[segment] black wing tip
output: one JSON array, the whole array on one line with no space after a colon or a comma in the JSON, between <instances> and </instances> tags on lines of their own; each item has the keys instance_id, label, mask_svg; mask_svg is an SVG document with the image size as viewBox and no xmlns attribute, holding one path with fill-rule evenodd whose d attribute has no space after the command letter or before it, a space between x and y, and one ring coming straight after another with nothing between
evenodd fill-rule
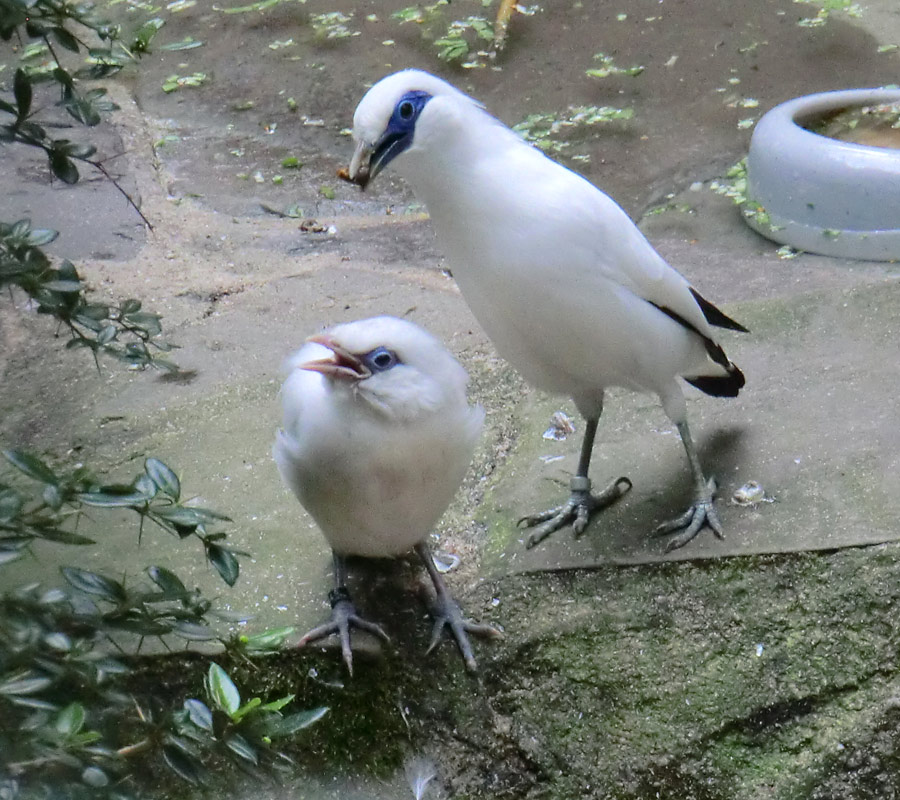
<instances>
[{"instance_id":1,"label":"black wing tip","mask_svg":"<svg viewBox=\"0 0 900 800\"><path fill-rule=\"evenodd\" d=\"M728 374L723 376L704 376L685 378L687 382L706 394L715 397L737 397L746 382L744 374L736 365L730 364Z\"/></svg>"},{"instance_id":2,"label":"black wing tip","mask_svg":"<svg viewBox=\"0 0 900 800\"><path fill-rule=\"evenodd\" d=\"M749 333L749 329L726 315L719 309L700 295L695 289L689 287L692 295L699 306L709 324L715 326L737 331L745 333Z\"/></svg>"}]
</instances>

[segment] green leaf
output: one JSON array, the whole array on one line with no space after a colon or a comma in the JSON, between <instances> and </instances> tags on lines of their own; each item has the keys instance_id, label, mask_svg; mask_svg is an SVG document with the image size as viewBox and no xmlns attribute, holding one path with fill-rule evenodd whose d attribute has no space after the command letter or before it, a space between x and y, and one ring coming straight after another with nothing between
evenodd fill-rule
<instances>
[{"instance_id":1,"label":"green leaf","mask_svg":"<svg viewBox=\"0 0 900 800\"><path fill-rule=\"evenodd\" d=\"M236 558L232 552L216 544L207 544L206 551L208 560L219 573L223 580L230 586L234 585L239 575L239 564Z\"/></svg>"},{"instance_id":2,"label":"green leaf","mask_svg":"<svg viewBox=\"0 0 900 800\"><path fill-rule=\"evenodd\" d=\"M240 641L244 649L249 652L261 652L277 650L283 643L287 637L291 635L296 629L292 626L278 628L267 630L251 636L241 636Z\"/></svg>"},{"instance_id":3,"label":"green leaf","mask_svg":"<svg viewBox=\"0 0 900 800\"><path fill-rule=\"evenodd\" d=\"M212 713L206 705L201 701L197 699L188 699L183 704L192 723L203 730L212 731L213 723Z\"/></svg>"},{"instance_id":4,"label":"green leaf","mask_svg":"<svg viewBox=\"0 0 900 800\"><path fill-rule=\"evenodd\" d=\"M106 773L98 767L94 766L88 766L82 773L81 778L82 782L93 788L103 788L109 784L110 780Z\"/></svg>"},{"instance_id":5,"label":"green leaf","mask_svg":"<svg viewBox=\"0 0 900 800\"><path fill-rule=\"evenodd\" d=\"M239 691L225 671L213 661L209 668L207 679L207 690L213 703L227 713L230 717L238 710L241 701Z\"/></svg>"},{"instance_id":6,"label":"green leaf","mask_svg":"<svg viewBox=\"0 0 900 800\"><path fill-rule=\"evenodd\" d=\"M135 491L144 495L148 498L155 498L158 493L158 489L156 485L146 473L140 473L132 483L132 487Z\"/></svg>"},{"instance_id":7,"label":"green leaf","mask_svg":"<svg viewBox=\"0 0 900 800\"><path fill-rule=\"evenodd\" d=\"M79 178L79 174L76 166L65 154L55 151L51 151L49 158L49 162L51 170L55 176L67 184L74 184L78 182Z\"/></svg>"},{"instance_id":8,"label":"green leaf","mask_svg":"<svg viewBox=\"0 0 900 800\"><path fill-rule=\"evenodd\" d=\"M99 673L118 674L126 674L132 671L132 668L110 657L106 657L92 663Z\"/></svg>"},{"instance_id":9,"label":"green leaf","mask_svg":"<svg viewBox=\"0 0 900 800\"><path fill-rule=\"evenodd\" d=\"M253 763L254 765L258 764L258 756L255 749L241 736L235 733L230 736L226 741L227 747L244 760Z\"/></svg>"},{"instance_id":10,"label":"green leaf","mask_svg":"<svg viewBox=\"0 0 900 800\"><path fill-rule=\"evenodd\" d=\"M200 761L183 747L172 744L166 744L163 748L163 758L166 764L181 778L192 784L202 784L205 780L205 771Z\"/></svg>"},{"instance_id":11,"label":"green leaf","mask_svg":"<svg viewBox=\"0 0 900 800\"><path fill-rule=\"evenodd\" d=\"M66 593L62 590L58 588L53 588L46 591L40 598L38 602L42 605L53 605L65 601L67 597Z\"/></svg>"},{"instance_id":12,"label":"green leaf","mask_svg":"<svg viewBox=\"0 0 900 800\"><path fill-rule=\"evenodd\" d=\"M0 522L8 522L18 515L24 505L24 498L15 490L11 488L0 489ZM2 545L2 540L0 540L0 545Z\"/></svg>"},{"instance_id":13,"label":"green leaf","mask_svg":"<svg viewBox=\"0 0 900 800\"><path fill-rule=\"evenodd\" d=\"M83 706L77 702L73 702L58 712L54 722L54 726L57 731L64 736L69 737L78 733L84 725L85 719L85 712Z\"/></svg>"},{"instance_id":14,"label":"green leaf","mask_svg":"<svg viewBox=\"0 0 900 800\"><path fill-rule=\"evenodd\" d=\"M25 29L28 36L32 38L41 38L47 33L47 29L33 18L29 18L25 20ZM28 59L47 49L46 44L33 43L25 48L22 58L24 60ZM37 53L31 48L38 48Z\"/></svg>"},{"instance_id":15,"label":"green leaf","mask_svg":"<svg viewBox=\"0 0 900 800\"><path fill-rule=\"evenodd\" d=\"M97 125L103 120L97 108L90 98L82 96L78 94L73 94L73 96L67 99L63 104L66 109L71 116L84 125L92 127ZM65 155L72 155L68 151Z\"/></svg>"},{"instance_id":16,"label":"green leaf","mask_svg":"<svg viewBox=\"0 0 900 800\"><path fill-rule=\"evenodd\" d=\"M42 492L42 499L52 510L59 510L63 503L63 498L58 486L51 484L46 484Z\"/></svg>"},{"instance_id":17,"label":"green leaf","mask_svg":"<svg viewBox=\"0 0 900 800\"><path fill-rule=\"evenodd\" d=\"M142 508L152 499L152 495L143 492L130 485L107 485L97 491L81 493L77 495L79 501L87 505L97 507L123 507Z\"/></svg>"},{"instance_id":18,"label":"green leaf","mask_svg":"<svg viewBox=\"0 0 900 800\"><path fill-rule=\"evenodd\" d=\"M17 675L15 678L6 681L0 685L0 694L8 696L17 696L34 694L41 691L49 686L52 682L50 678L41 675L35 672L30 671L26 673Z\"/></svg>"},{"instance_id":19,"label":"green leaf","mask_svg":"<svg viewBox=\"0 0 900 800\"><path fill-rule=\"evenodd\" d=\"M59 490L59 487L51 483L44 484L44 490L41 494L41 497L46 504L55 511L59 511L62 507L63 499L62 494Z\"/></svg>"},{"instance_id":20,"label":"green leaf","mask_svg":"<svg viewBox=\"0 0 900 800\"><path fill-rule=\"evenodd\" d=\"M106 624L111 628L136 634L142 636L163 636L172 633L172 626L168 621L159 619L155 620L151 619L146 616L136 616L132 613L127 615L118 614L110 615L105 618Z\"/></svg>"},{"instance_id":21,"label":"green leaf","mask_svg":"<svg viewBox=\"0 0 900 800\"><path fill-rule=\"evenodd\" d=\"M159 315L146 312L137 312L135 313L129 313L124 316L125 321L141 329L150 336L155 336L160 334L162 330Z\"/></svg>"},{"instance_id":22,"label":"green leaf","mask_svg":"<svg viewBox=\"0 0 900 800\"><path fill-rule=\"evenodd\" d=\"M191 641L209 641L216 638L214 631L207 626L201 625L184 620L178 620L173 627L172 632L184 639Z\"/></svg>"},{"instance_id":23,"label":"green leaf","mask_svg":"<svg viewBox=\"0 0 900 800\"><path fill-rule=\"evenodd\" d=\"M142 304L140 300L134 299L126 299L120 307L120 313L124 315L127 314L132 314L140 310Z\"/></svg>"},{"instance_id":24,"label":"green leaf","mask_svg":"<svg viewBox=\"0 0 900 800\"><path fill-rule=\"evenodd\" d=\"M439 58L446 61L451 61L460 59L467 55L469 48L467 41L460 35L456 36L452 35L436 40L433 44L440 49L438 56Z\"/></svg>"},{"instance_id":25,"label":"green leaf","mask_svg":"<svg viewBox=\"0 0 900 800\"><path fill-rule=\"evenodd\" d=\"M15 550L8 550L0 548L0 566L18 559L22 556L22 552Z\"/></svg>"},{"instance_id":26,"label":"green leaf","mask_svg":"<svg viewBox=\"0 0 900 800\"><path fill-rule=\"evenodd\" d=\"M178 51L192 49L200 47L204 45L205 42L194 40L190 37L184 38L184 40L160 46L158 49L168 51Z\"/></svg>"},{"instance_id":27,"label":"green leaf","mask_svg":"<svg viewBox=\"0 0 900 800\"><path fill-rule=\"evenodd\" d=\"M156 486L162 493L177 502L180 497L181 490L179 478L174 471L161 461L155 458L148 458L145 462L145 471Z\"/></svg>"},{"instance_id":28,"label":"green leaf","mask_svg":"<svg viewBox=\"0 0 900 800\"><path fill-rule=\"evenodd\" d=\"M178 599L187 595L187 590L185 586L178 576L163 567L155 566L150 566L147 571L151 579L164 593L167 599Z\"/></svg>"},{"instance_id":29,"label":"green leaf","mask_svg":"<svg viewBox=\"0 0 900 800\"><path fill-rule=\"evenodd\" d=\"M73 158L84 160L88 159L97 152L97 148L93 145L76 143L72 143L65 148L65 153L69 156Z\"/></svg>"},{"instance_id":30,"label":"green leaf","mask_svg":"<svg viewBox=\"0 0 900 800\"><path fill-rule=\"evenodd\" d=\"M109 308L107 305L98 303L92 303L85 306L81 309L81 315L94 320L99 321L106 320L109 316Z\"/></svg>"},{"instance_id":31,"label":"green leaf","mask_svg":"<svg viewBox=\"0 0 900 800\"><path fill-rule=\"evenodd\" d=\"M293 693L277 700L261 705L259 710L264 711L279 712L284 707L291 702L292 702L295 696Z\"/></svg>"},{"instance_id":32,"label":"green leaf","mask_svg":"<svg viewBox=\"0 0 900 800\"><path fill-rule=\"evenodd\" d=\"M72 52L78 53L80 49L77 39L66 29L60 26L52 29L55 37L61 45Z\"/></svg>"},{"instance_id":33,"label":"green leaf","mask_svg":"<svg viewBox=\"0 0 900 800\"><path fill-rule=\"evenodd\" d=\"M26 239L26 243L30 246L36 247L43 246L50 243L56 239L59 235L57 231L49 229L32 229Z\"/></svg>"},{"instance_id":34,"label":"green leaf","mask_svg":"<svg viewBox=\"0 0 900 800\"><path fill-rule=\"evenodd\" d=\"M160 18L152 18L145 23L135 32L132 48L139 53L147 52L150 43L164 24L164 20Z\"/></svg>"},{"instance_id":35,"label":"green leaf","mask_svg":"<svg viewBox=\"0 0 900 800\"><path fill-rule=\"evenodd\" d=\"M151 510L150 517L167 529L174 532L182 538L189 536L196 532L198 527L203 524L203 520L189 509L178 506Z\"/></svg>"},{"instance_id":36,"label":"green leaf","mask_svg":"<svg viewBox=\"0 0 900 800\"><path fill-rule=\"evenodd\" d=\"M57 484L59 479L53 471L42 461L36 457L24 451L18 450L3 450L2 453L4 457L20 471L29 477L42 483Z\"/></svg>"},{"instance_id":37,"label":"green leaf","mask_svg":"<svg viewBox=\"0 0 900 800\"><path fill-rule=\"evenodd\" d=\"M20 122L26 118L30 110L33 95L31 81L28 75L22 68L18 68L15 73L13 87L16 104L18 109L17 122Z\"/></svg>"},{"instance_id":38,"label":"green leaf","mask_svg":"<svg viewBox=\"0 0 900 800\"><path fill-rule=\"evenodd\" d=\"M118 330L115 325L110 324L104 327L97 336L97 343L102 346L110 343L116 339L118 335Z\"/></svg>"},{"instance_id":39,"label":"green leaf","mask_svg":"<svg viewBox=\"0 0 900 800\"><path fill-rule=\"evenodd\" d=\"M165 523L169 523L179 529L181 535L190 535L198 526L222 520L231 521L226 516L207 509L196 507L179 506L174 506L154 509L152 513L154 517Z\"/></svg>"},{"instance_id":40,"label":"green leaf","mask_svg":"<svg viewBox=\"0 0 900 800\"><path fill-rule=\"evenodd\" d=\"M43 638L45 644L52 649L61 653L66 652L70 652L72 648L72 642L69 636L59 631L46 634Z\"/></svg>"},{"instance_id":41,"label":"green leaf","mask_svg":"<svg viewBox=\"0 0 900 800\"><path fill-rule=\"evenodd\" d=\"M15 223L13 225L10 231L10 235L15 238L21 238L27 235L31 229L30 224L30 219L20 219Z\"/></svg>"},{"instance_id":42,"label":"green leaf","mask_svg":"<svg viewBox=\"0 0 900 800\"><path fill-rule=\"evenodd\" d=\"M68 98L75 88L75 84L73 76L64 69L57 65L57 66L52 72L52 76L61 86L64 90L64 97Z\"/></svg>"},{"instance_id":43,"label":"green leaf","mask_svg":"<svg viewBox=\"0 0 900 800\"><path fill-rule=\"evenodd\" d=\"M62 567L61 572L68 583L75 588L85 593L101 597L111 602L123 602L127 597L126 591L121 583L101 575L73 567Z\"/></svg>"},{"instance_id":44,"label":"green leaf","mask_svg":"<svg viewBox=\"0 0 900 800\"><path fill-rule=\"evenodd\" d=\"M233 721L237 723L245 716L261 705L262 700L258 697L254 697L244 704L238 709L235 712L232 716Z\"/></svg>"},{"instance_id":45,"label":"green leaf","mask_svg":"<svg viewBox=\"0 0 900 800\"><path fill-rule=\"evenodd\" d=\"M273 718L265 727L266 734L274 738L292 735L310 726L326 715L329 710L327 706L299 712L280 718Z\"/></svg>"},{"instance_id":46,"label":"green leaf","mask_svg":"<svg viewBox=\"0 0 900 800\"><path fill-rule=\"evenodd\" d=\"M44 540L73 545L87 545L96 544L95 540L79 534L57 528L49 527L38 527L34 529L36 534Z\"/></svg>"}]
</instances>

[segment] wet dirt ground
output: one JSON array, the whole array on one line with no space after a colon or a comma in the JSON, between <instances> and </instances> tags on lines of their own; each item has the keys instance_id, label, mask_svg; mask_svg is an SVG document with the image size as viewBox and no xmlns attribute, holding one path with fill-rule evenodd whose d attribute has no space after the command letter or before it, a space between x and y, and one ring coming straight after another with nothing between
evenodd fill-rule
<instances>
[{"instance_id":1,"label":"wet dirt ground","mask_svg":"<svg viewBox=\"0 0 900 800\"><path fill-rule=\"evenodd\" d=\"M313 525L281 485L270 458L282 359L322 326L382 312L410 317L443 338L472 375L471 395L487 409L487 430L461 494L438 528L439 546L463 559L449 580L469 613L505 627L503 643L480 646L481 680L468 679L448 644L434 659L421 656L429 629L408 568L377 567L387 578L360 596L395 637L396 650L363 664L349 683L331 653L290 653L265 673L268 686L333 706L331 716L302 748L309 775L282 792L285 797L402 797L406 791L399 766L408 753L424 751L437 763L441 790L450 797L648 797L699 798L892 797L897 790L895 635L892 623L898 546L837 549L896 538L900 505L895 364L900 312L897 265L854 263L806 255L784 262L708 184L746 153L752 121L781 100L813 91L888 84L900 74L900 35L900 13L891 2L871 3L859 20L836 12L822 27L799 26L817 7L780 0L733 6L716 2L547 3L534 16L515 16L505 52L487 68L466 70L440 62L423 26L390 19L401 3L290 3L235 15L202 1L179 12L163 8L159 45L192 36L204 46L178 53L158 50L106 85L121 109L92 137L111 161L155 228L148 232L108 182L87 179L72 188L49 182L42 159L6 149L0 179L0 220L23 218L62 231L51 251L75 260L100 297L140 297L160 314L182 370L175 378L94 365L62 348L52 331L14 296L0 298L0 435L6 444L132 476L150 454L177 466L187 491L234 518L230 541L251 553L232 592L177 543L145 537L140 549L127 519L107 534L115 546L76 556L78 565L138 571L144 563L174 566L231 608L256 613L250 628L292 624L304 630L324 615L329 556ZM681 449L655 399L614 392L602 425L593 471L597 480L629 473L636 490L575 543L567 531L526 554L513 519L556 498L573 467L579 434L559 444L540 438L553 412L572 403L534 393L497 357L446 273L424 212L404 185L386 172L366 194L334 177L353 149L344 130L368 84L406 65L436 71L476 96L507 124L578 105L632 107L633 120L564 131L561 159L616 197L675 268L754 332L728 338L726 349L748 376L747 390L733 403L690 395L691 421L707 464L720 477L725 543L704 539L676 557L703 561L660 565L663 547L648 531L688 497ZM314 32L315 13L353 11L350 37L327 41ZM637 76L586 77L598 51L645 70ZM746 509L727 503L732 491L753 478L777 501ZM206 82L167 94L160 87L169 76L205 72ZM57 565L40 551L21 576L52 580ZM455 0L435 25L494 10ZM135 25L151 10L119 5L110 12Z\"/></svg>"}]
</instances>

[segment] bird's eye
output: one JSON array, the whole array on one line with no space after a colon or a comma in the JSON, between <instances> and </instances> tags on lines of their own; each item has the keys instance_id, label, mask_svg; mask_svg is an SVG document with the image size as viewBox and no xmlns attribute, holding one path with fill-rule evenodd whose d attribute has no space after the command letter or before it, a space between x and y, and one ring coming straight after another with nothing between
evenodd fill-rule
<instances>
[{"instance_id":1,"label":"bird's eye","mask_svg":"<svg viewBox=\"0 0 900 800\"><path fill-rule=\"evenodd\" d=\"M394 352L384 347L379 347L364 356L363 361L373 372L380 372L389 369L399 363L399 360Z\"/></svg>"},{"instance_id":2,"label":"bird's eye","mask_svg":"<svg viewBox=\"0 0 900 800\"><path fill-rule=\"evenodd\" d=\"M413 117L415 109L411 101L402 101L399 106L398 109L400 117L405 120L409 120Z\"/></svg>"}]
</instances>

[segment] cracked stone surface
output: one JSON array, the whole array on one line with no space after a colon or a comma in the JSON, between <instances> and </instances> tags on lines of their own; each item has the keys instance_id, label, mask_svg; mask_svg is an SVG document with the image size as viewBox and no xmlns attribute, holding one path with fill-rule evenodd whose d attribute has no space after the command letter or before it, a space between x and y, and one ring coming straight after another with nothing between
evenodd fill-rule
<instances>
[{"instance_id":1,"label":"cracked stone surface","mask_svg":"<svg viewBox=\"0 0 900 800\"><path fill-rule=\"evenodd\" d=\"M429 625L410 563L356 563L354 595L367 615L386 626L395 648L361 654L353 681L346 680L334 651L287 652L254 668L232 666L260 695L293 692L301 705L328 704L332 713L294 745L304 776L271 793L271 798L393 798L409 796L401 766L408 754L424 752L438 765L430 795L458 798L666 798L708 800L891 798L900 795L900 684L896 625L900 488L896 342L900 327L900 267L808 256L782 261L707 184L745 154L750 133L736 124L800 93L896 82L900 55L877 46L900 43L900 12L892 0L872 2L858 21L835 13L823 28L797 27L816 7L771 0L737 10L713 0L559 5L515 20L500 70L458 70L439 63L416 25L397 26L380 3L357 3L354 26L362 35L334 43L317 42L308 29L309 14L349 7L312 0L306 5L282 4L264 14L224 15L204 3L168 16L161 43L193 36L207 43L194 51L155 54L109 87L121 109L98 135L131 190L156 228L147 233L101 180L68 187L48 183L41 160L3 151L14 168L0 171L0 220L23 217L63 231L52 250L74 259L100 297L137 296L161 314L183 372L177 381L107 367L99 377L91 364L57 348L51 331L16 298L0 297L0 441L132 476L151 453L179 468L185 489L236 520L229 541L252 553L231 593L179 544L146 536L140 549L128 519L114 527L110 549L71 557L79 566L138 571L141 564L168 565L218 596L222 606L257 613L251 627L314 625L327 607L328 554L313 525L282 486L270 458L281 360L323 325L379 313L405 314L442 337L470 371L472 396L487 408L487 430L462 491L438 528L439 546L462 557L447 579L468 614L505 627L501 643L476 645L481 676L469 679L449 643L426 659ZM592 471L596 484L627 473L635 489L575 542L566 529L527 553L513 520L560 497L576 460L581 424L568 401L534 393L498 358L445 272L426 217L407 188L386 173L366 195L333 177L352 151L343 129L366 85L401 65L436 70L479 96L505 123L578 104L635 106L633 121L572 134L571 163L621 202L668 260L753 332L723 337L728 353L748 375L748 386L735 402L688 395L692 429L706 467L719 478L724 543L706 533L663 563L663 544L648 534L688 499L689 480L680 445L654 398L614 392L601 423ZM195 690L199 660L169 655L147 669L162 676L173 699ZM598 50L646 69L638 78L585 78ZM212 76L204 86L164 96L159 87L167 75L203 70ZM728 502L736 487L756 479L776 502L741 508ZM540 437L558 408L572 415L579 432L560 443ZM298 220L266 213L296 205L336 234L301 232ZM15 577L55 581L57 565L41 552ZM260 797L258 786L235 783L222 796ZM483 11L454 2L449 20ZM290 154L305 164L293 173L280 164ZM290 38L296 44L272 51L269 43Z\"/></svg>"}]
</instances>

